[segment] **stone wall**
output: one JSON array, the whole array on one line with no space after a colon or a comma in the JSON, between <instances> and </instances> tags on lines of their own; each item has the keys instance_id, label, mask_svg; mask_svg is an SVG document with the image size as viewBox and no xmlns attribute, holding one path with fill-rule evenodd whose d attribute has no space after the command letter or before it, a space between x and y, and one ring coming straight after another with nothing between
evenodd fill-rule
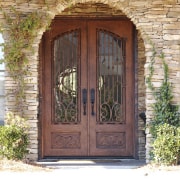
<instances>
[{"instance_id":1,"label":"stone wall","mask_svg":"<svg viewBox=\"0 0 180 180\"><path fill-rule=\"evenodd\" d=\"M138 41L138 60L137 64L138 94L138 101L137 103L139 112L146 110L147 123L152 119L152 110L151 106L154 101L152 96L150 90L145 87L145 78L148 74L148 67L152 53L152 47L149 42L154 43L157 53L160 54L162 50L165 54L165 58L169 66L170 77L173 87L173 93L174 97L173 102L175 104L180 104L180 24L180 0L110 0L74 0L66 2L67 1L53 0L1 0L0 4L5 12L11 7L11 5L24 14L34 11L49 13L52 19L53 19L55 15L63 15L68 14L72 16L73 12L76 16L84 14L84 10L90 16L100 16L125 15L133 22L139 32ZM45 29L40 29L34 42L35 52L33 53L27 53L30 60L30 64L29 66L32 72L31 76L32 80L29 84L29 88L27 92L27 105L24 110L29 119L28 119L31 127L30 136L31 141L29 158L35 161L38 157L38 144L39 140L38 133L38 125L39 121L38 117L39 109L38 111L39 103L39 85L38 87L39 79L39 64L38 49L41 38ZM138 137L139 147L138 154L141 159L145 156L145 138L143 134L143 130L144 126L143 122L139 117L138 128L139 139ZM154 66L155 70L153 81L156 87L160 86L163 75L162 64L160 60L157 58ZM146 157L147 161L150 159L149 154L151 147L150 143L151 137L147 128L146 133ZM13 97L7 97L6 106L9 110L13 109ZM7 73L6 78L6 85L5 83L6 90L13 86L13 81L9 78ZM86 9L76 7L79 3L88 5ZM3 15L0 13L0 22L3 22ZM103 9L107 10L107 6L109 7L109 11L105 12ZM8 36L4 36L5 40L8 41Z\"/></svg>"},{"instance_id":2,"label":"stone wall","mask_svg":"<svg viewBox=\"0 0 180 180\"><path fill-rule=\"evenodd\" d=\"M146 143L145 132L145 127L146 125L143 119L141 118L140 118L139 114L144 112L145 114L146 110L145 99L146 95L145 90L146 89L145 84L144 67L146 61L145 54L145 49L143 40L141 37L140 32L138 32L138 36L137 37L138 41L137 48L137 56L138 54L137 63L137 67L138 87L138 95L137 93L138 101L138 138L139 147L138 154L139 158L141 159L145 158L145 147Z\"/></svg>"},{"instance_id":3,"label":"stone wall","mask_svg":"<svg viewBox=\"0 0 180 180\"><path fill-rule=\"evenodd\" d=\"M4 93L5 95L4 90L4 76L3 74L2 76L3 72L0 72L0 125L3 125L4 123L4 110L5 112L4 108L5 102L4 103L5 99Z\"/></svg>"}]
</instances>

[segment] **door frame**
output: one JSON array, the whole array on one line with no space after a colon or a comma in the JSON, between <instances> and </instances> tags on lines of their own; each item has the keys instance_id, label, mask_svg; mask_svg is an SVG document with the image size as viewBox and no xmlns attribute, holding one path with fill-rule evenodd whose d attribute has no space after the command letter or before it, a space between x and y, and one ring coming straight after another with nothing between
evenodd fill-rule
<instances>
[{"instance_id":1,"label":"door frame","mask_svg":"<svg viewBox=\"0 0 180 180\"><path fill-rule=\"evenodd\" d=\"M138 70L138 64L137 49L138 51L137 44L137 31L134 25L132 34L133 38L133 46L132 50L133 60L133 71L134 77L133 81L134 95L133 101L134 106L133 110L134 114L133 135L133 150L134 148L133 157L131 158L138 159L138 104L138 74L137 76ZM44 158L43 148L44 150L43 143L43 114L42 116L43 110L42 112L43 106L43 95L44 97L43 90L43 78L45 71L43 70L44 68L44 64L43 62L45 57L43 53L43 45L45 41L45 39L43 35L39 46L39 82L39 102L38 121L38 156L39 160ZM120 16L112 17L74 17L60 16L56 16L55 19L60 19L65 20L63 19L74 20L72 19L80 20L84 19L91 20L99 20L97 21L104 20L118 20L122 21L123 20L128 21L126 20L130 21L128 18ZM94 158L92 157L83 157L86 158Z\"/></svg>"}]
</instances>

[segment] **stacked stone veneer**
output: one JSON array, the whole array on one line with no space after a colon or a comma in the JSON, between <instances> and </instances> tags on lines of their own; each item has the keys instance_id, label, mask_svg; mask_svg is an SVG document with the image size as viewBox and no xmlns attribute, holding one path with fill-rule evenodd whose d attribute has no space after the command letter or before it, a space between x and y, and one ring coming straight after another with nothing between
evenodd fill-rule
<instances>
[{"instance_id":1,"label":"stacked stone veneer","mask_svg":"<svg viewBox=\"0 0 180 180\"><path fill-rule=\"evenodd\" d=\"M152 54L152 46L149 44L154 43L157 53L164 52L166 60L169 66L169 76L173 86L174 104L180 104L180 23L180 0L99 0L74 0L66 2L65 0L1 0L0 4L5 12L12 6L23 13L22 15L35 11L48 13L52 20L57 15L84 16L82 15L91 16L113 16L117 15L126 16L132 21L138 30L137 47L138 51L136 61L136 85L138 90L135 92L138 99L135 104L137 108L136 117L138 120L137 128L138 142L138 155L140 159L146 157L147 161L149 160L149 153L151 149L151 136L147 128L146 132L146 143L143 131L144 127L144 123L138 116L138 112L146 111L147 123L152 119L152 110L151 106L154 100L150 91L145 85L145 77L149 74L148 67ZM40 139L39 132L40 132L38 115L39 113L39 75L41 67L39 63L39 52L38 54L40 40L45 29L42 28L36 33L37 35L34 40L34 52L26 52L29 59L29 67L32 73L31 80L28 85L27 96L26 98L27 106L24 106L24 112L28 119L30 126L30 138L31 142L29 148L30 152L29 157L32 160L36 160L40 151L39 146ZM153 78L154 85L159 88L163 75L162 64L160 60L157 58L154 66L155 70ZM6 98L6 109L13 110L15 105L13 95ZM13 80L6 74L6 78L5 87L6 91L11 88L15 87ZM8 41L8 32L4 32L4 37L5 41ZM0 13L0 22L3 22L3 15Z\"/></svg>"}]
</instances>

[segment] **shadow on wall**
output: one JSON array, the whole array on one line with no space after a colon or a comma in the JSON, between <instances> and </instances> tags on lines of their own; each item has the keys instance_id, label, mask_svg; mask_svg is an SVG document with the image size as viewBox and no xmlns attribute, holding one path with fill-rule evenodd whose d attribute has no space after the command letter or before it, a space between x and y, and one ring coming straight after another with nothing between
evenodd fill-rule
<instances>
[{"instance_id":1,"label":"shadow on wall","mask_svg":"<svg viewBox=\"0 0 180 180\"><path fill-rule=\"evenodd\" d=\"M139 117L143 120L144 124L144 127L146 127L146 113L145 112L141 112L139 115ZM145 133L145 129L144 131L144 135L147 135Z\"/></svg>"}]
</instances>

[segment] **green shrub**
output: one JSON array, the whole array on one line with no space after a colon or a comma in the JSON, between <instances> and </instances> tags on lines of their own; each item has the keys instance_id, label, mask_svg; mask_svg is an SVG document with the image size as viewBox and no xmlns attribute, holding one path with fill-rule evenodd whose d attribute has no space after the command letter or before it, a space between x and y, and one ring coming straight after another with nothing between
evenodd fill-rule
<instances>
[{"instance_id":1,"label":"green shrub","mask_svg":"<svg viewBox=\"0 0 180 180\"><path fill-rule=\"evenodd\" d=\"M168 67L164 60L163 59L164 78L160 87L156 89L154 89L154 97L156 101L153 105L153 119L151 122L150 127L151 133L155 138L157 134L157 128L159 128L159 125L165 124L165 123L178 127L180 126L180 118L178 110L178 106L172 104L173 97L172 90L172 86L170 82L169 83L168 72Z\"/></svg>"},{"instance_id":2,"label":"green shrub","mask_svg":"<svg viewBox=\"0 0 180 180\"><path fill-rule=\"evenodd\" d=\"M1 126L0 129L0 156L5 157L9 159L22 160L28 152L27 147L29 143L29 139L27 129L28 131L28 128L25 120L24 119L17 116L12 113L8 113L7 116L7 123L5 126Z\"/></svg>"},{"instance_id":3,"label":"green shrub","mask_svg":"<svg viewBox=\"0 0 180 180\"><path fill-rule=\"evenodd\" d=\"M165 61L164 58L164 54L162 53L159 58L162 60L163 69L164 73L164 77L162 81L161 86L158 88L153 87L152 78L154 71L154 69L153 64L154 66L156 51L155 53L154 45L153 47L154 55L151 59L151 62L149 68L150 74L148 78L147 79L147 84L151 91L152 91L155 101L156 102L152 105L153 111L153 117L151 121L148 125L151 133L154 139L154 141L152 145L153 147L152 152L151 150L153 160L157 163L161 165L161 164L168 165L173 165L178 163L180 154L180 114L178 111L179 106L172 104L173 97L172 88L173 88L170 82L169 83L168 65Z\"/></svg>"},{"instance_id":4,"label":"green shrub","mask_svg":"<svg viewBox=\"0 0 180 180\"><path fill-rule=\"evenodd\" d=\"M180 154L180 128L166 123L164 124L162 124L157 127L157 136L153 143L153 154L155 163L159 164L168 165L176 165L178 162Z\"/></svg>"}]
</instances>

